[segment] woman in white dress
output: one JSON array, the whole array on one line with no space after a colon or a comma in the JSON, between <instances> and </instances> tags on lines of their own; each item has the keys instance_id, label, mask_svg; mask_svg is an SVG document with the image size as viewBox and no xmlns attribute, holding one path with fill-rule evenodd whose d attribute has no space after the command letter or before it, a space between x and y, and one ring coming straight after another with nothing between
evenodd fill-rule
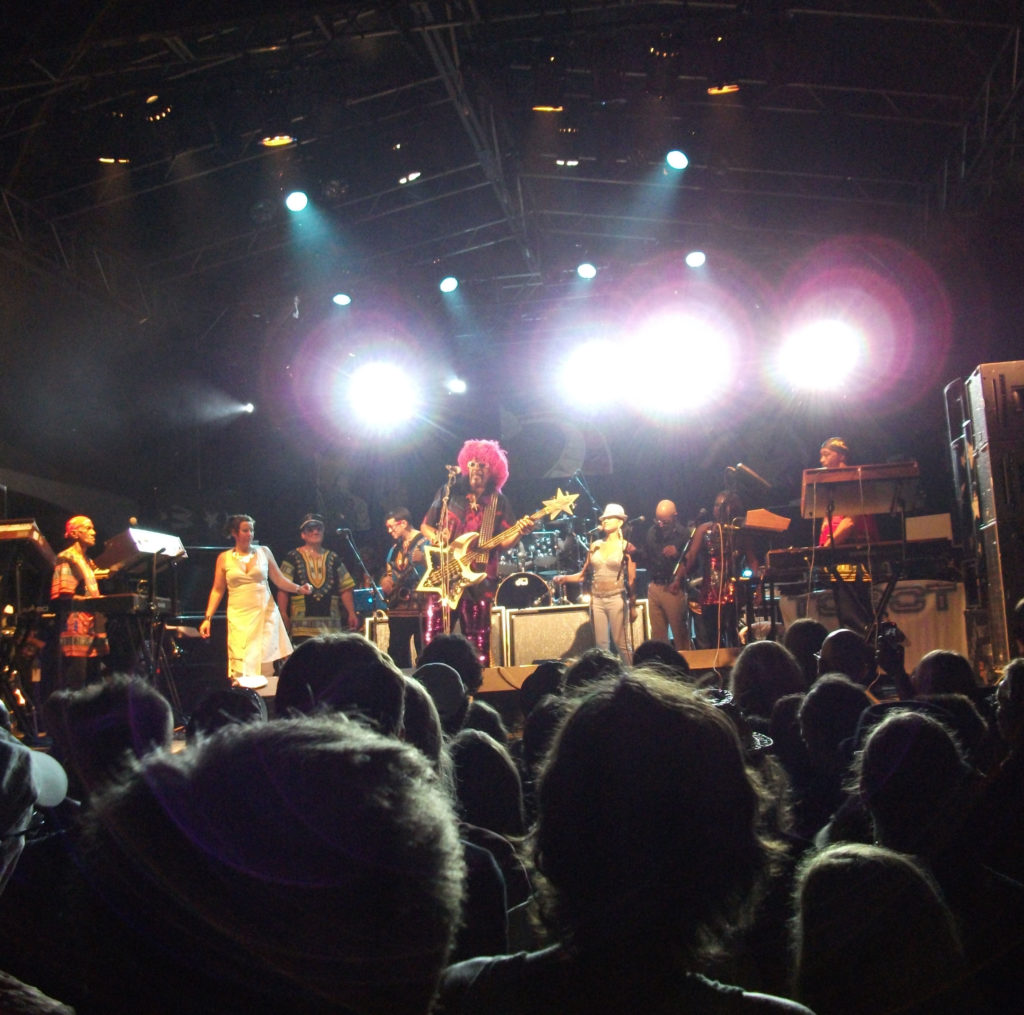
<instances>
[{"instance_id":1,"label":"woman in white dress","mask_svg":"<svg viewBox=\"0 0 1024 1015\"><path fill-rule=\"evenodd\" d=\"M202 638L210 637L211 620L226 590L228 594L227 615L228 676L232 681L249 686L264 686L274 662L291 654L292 646L279 610L268 585L268 577L279 589L291 593L312 594L312 586L296 584L282 574L270 549L253 543L255 521L250 515L232 515L228 521L228 532L234 538L235 548L222 552L217 559L214 578L204 619L199 629Z\"/></svg>"}]
</instances>

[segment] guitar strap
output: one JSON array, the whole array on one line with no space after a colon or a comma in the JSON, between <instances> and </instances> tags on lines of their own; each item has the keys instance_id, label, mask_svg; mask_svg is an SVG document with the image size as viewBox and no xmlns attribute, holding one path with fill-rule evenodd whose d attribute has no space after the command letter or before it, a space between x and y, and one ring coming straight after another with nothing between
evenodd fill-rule
<instances>
[{"instance_id":1,"label":"guitar strap","mask_svg":"<svg viewBox=\"0 0 1024 1015\"><path fill-rule=\"evenodd\" d=\"M488 503L484 510L480 532L479 542L485 542L493 537L496 518L498 495L492 492Z\"/></svg>"}]
</instances>

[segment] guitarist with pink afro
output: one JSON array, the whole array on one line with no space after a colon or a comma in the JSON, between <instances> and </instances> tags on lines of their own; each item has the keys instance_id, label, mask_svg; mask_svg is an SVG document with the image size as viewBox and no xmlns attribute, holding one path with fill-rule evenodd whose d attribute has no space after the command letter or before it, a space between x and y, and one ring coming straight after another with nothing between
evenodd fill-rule
<instances>
[{"instance_id":1,"label":"guitarist with pink afro","mask_svg":"<svg viewBox=\"0 0 1024 1015\"><path fill-rule=\"evenodd\" d=\"M501 491L509 475L508 457L497 441L474 439L466 441L458 455L458 473L451 469L454 481L439 490L420 527L422 532L434 547L448 547L466 533L480 533L469 549L458 546L452 548L451 570L456 582L464 572L480 573L483 577L465 585L457 599L457 612L463 633L473 645L482 665L490 665L490 613L496 587L500 551L516 544L523 535L533 530L535 523L530 517L516 520L508 500ZM430 595L426 609L424 639L427 643L444 629L442 597ZM486 551L474 550L477 543L489 545Z\"/></svg>"}]
</instances>

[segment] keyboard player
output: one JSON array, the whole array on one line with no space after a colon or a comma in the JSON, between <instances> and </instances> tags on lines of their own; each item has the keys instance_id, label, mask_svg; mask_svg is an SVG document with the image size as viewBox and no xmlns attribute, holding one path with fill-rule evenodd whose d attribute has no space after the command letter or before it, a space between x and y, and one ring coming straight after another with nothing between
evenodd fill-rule
<instances>
[{"instance_id":1,"label":"keyboard player","mask_svg":"<svg viewBox=\"0 0 1024 1015\"><path fill-rule=\"evenodd\" d=\"M879 542L879 535L875 519L872 515L854 516L832 515L831 521L827 518L823 519L818 545L822 547L851 543L862 544L873 544ZM851 467L849 447L842 437L829 437L821 445L819 458L821 467L831 469Z\"/></svg>"},{"instance_id":2,"label":"keyboard player","mask_svg":"<svg viewBox=\"0 0 1024 1015\"><path fill-rule=\"evenodd\" d=\"M74 603L100 596L98 581L108 576L108 571L96 567L86 552L97 543L95 527L89 517L78 515L67 520L64 537L71 542L56 558L51 585L51 602L61 617L59 665L56 688L79 688L99 675L99 658L108 653L103 615L78 611L73 608Z\"/></svg>"}]
</instances>

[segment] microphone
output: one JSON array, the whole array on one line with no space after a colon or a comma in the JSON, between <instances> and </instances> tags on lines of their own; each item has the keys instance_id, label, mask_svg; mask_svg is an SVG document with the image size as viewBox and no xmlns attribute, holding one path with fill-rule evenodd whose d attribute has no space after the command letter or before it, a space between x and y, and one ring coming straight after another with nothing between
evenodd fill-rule
<instances>
[{"instance_id":1,"label":"microphone","mask_svg":"<svg viewBox=\"0 0 1024 1015\"><path fill-rule=\"evenodd\" d=\"M458 465L446 465L445 468L449 475L457 475L462 471Z\"/></svg>"},{"instance_id":2,"label":"microphone","mask_svg":"<svg viewBox=\"0 0 1024 1015\"><path fill-rule=\"evenodd\" d=\"M626 523L628 525L636 523L645 522L647 517L645 515L641 515L633 518L629 518Z\"/></svg>"},{"instance_id":3,"label":"microphone","mask_svg":"<svg viewBox=\"0 0 1024 1015\"><path fill-rule=\"evenodd\" d=\"M736 465L734 471L739 472L763 486L766 489L771 488L772 484L767 480L761 476L755 471L741 462Z\"/></svg>"},{"instance_id":4,"label":"microphone","mask_svg":"<svg viewBox=\"0 0 1024 1015\"><path fill-rule=\"evenodd\" d=\"M335 534L350 534L352 530L347 527L339 527L335 529Z\"/></svg>"}]
</instances>

